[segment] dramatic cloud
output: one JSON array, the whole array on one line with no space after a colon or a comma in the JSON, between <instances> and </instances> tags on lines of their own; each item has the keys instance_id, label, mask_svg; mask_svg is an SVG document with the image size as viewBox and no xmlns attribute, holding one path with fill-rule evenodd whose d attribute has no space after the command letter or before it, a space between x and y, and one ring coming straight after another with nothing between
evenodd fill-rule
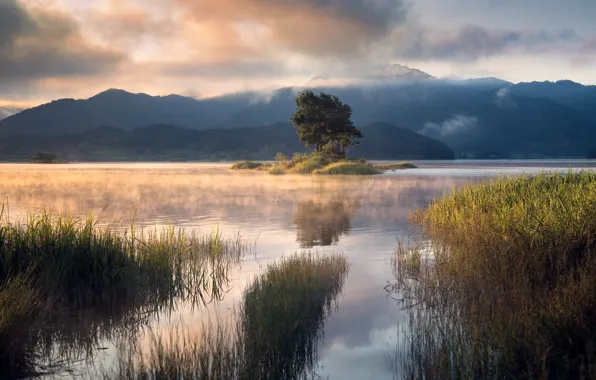
<instances>
[{"instance_id":1,"label":"dramatic cloud","mask_svg":"<svg viewBox=\"0 0 596 380\"><path fill-rule=\"evenodd\" d=\"M117 51L91 44L83 38L74 19L69 14L56 10L50 10L39 7L26 7L16 0L1 0L0 8L0 81L30 80L38 78L87 75L105 72L113 69L124 59L124 55Z\"/></svg>"},{"instance_id":2,"label":"dramatic cloud","mask_svg":"<svg viewBox=\"0 0 596 380\"><path fill-rule=\"evenodd\" d=\"M402 0L221 0L217 1L205 0L174 0L187 6L196 22L201 24L216 25L220 28L226 28L231 35L235 34L237 39L242 39L242 29L246 30L262 28L267 42L277 47L318 57L333 56L347 57L363 53L373 44L385 39L396 26L402 24L406 19L407 9Z\"/></svg>"},{"instance_id":3,"label":"dramatic cloud","mask_svg":"<svg viewBox=\"0 0 596 380\"><path fill-rule=\"evenodd\" d=\"M596 1L586 0L415 0L52 0L0 0L0 104L37 103L59 97L87 97L110 87L157 94L198 92L211 95L240 90L259 90L302 85L315 76L340 77L339 85L366 78L421 77L424 73L413 71L395 72L398 63L417 68L434 76L496 76L513 81L570 79L586 83L596 83L591 65L596 61L596 28L591 16L596 10ZM391 68L391 72L376 74L375 67Z\"/></svg>"},{"instance_id":4,"label":"dramatic cloud","mask_svg":"<svg viewBox=\"0 0 596 380\"><path fill-rule=\"evenodd\" d=\"M522 31L512 30L490 29L475 25L469 25L453 31L425 29L412 32L404 37L407 41L397 48L399 55L407 58L422 59L453 60L474 61L484 57L489 57L505 53L518 52L555 52L560 51L571 43L578 43L581 39L573 30L569 29L557 32L549 32L545 30L526 30Z\"/></svg>"},{"instance_id":5,"label":"dramatic cloud","mask_svg":"<svg viewBox=\"0 0 596 380\"><path fill-rule=\"evenodd\" d=\"M475 117L470 117L463 115L457 115L452 118L447 120L440 124L436 123L426 123L421 133L428 135L437 135L446 136L460 133L471 129L475 127L478 123L478 119Z\"/></svg>"}]
</instances>

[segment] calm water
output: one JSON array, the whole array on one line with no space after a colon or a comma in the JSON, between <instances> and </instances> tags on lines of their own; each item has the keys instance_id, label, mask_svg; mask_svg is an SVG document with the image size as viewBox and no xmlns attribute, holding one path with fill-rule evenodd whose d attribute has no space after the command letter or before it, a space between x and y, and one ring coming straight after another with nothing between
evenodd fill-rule
<instances>
[{"instance_id":1,"label":"calm water","mask_svg":"<svg viewBox=\"0 0 596 380\"><path fill-rule=\"evenodd\" d=\"M525 161L419 162L420 168L367 178L330 178L307 176L289 176L275 177L257 173L246 174L229 172L226 164L86 164L51 166L37 165L0 165L0 199L7 201L11 219L18 219L30 212L41 209L78 215L93 213L102 223L125 229L135 212L135 224L148 228L173 225L206 233L217 227L227 234L239 234L254 244L255 254L248 257L233 271L231 289L223 301L194 311L183 309L161 317L152 327L155 331L165 332L181 323L199 331L208 321L229 321L247 285L272 261L293 253L307 250L342 252L349 258L351 268L336 312L326 321L324 341L320 343L318 376L332 379L391 379L394 375L389 360L398 344L397 327L405 315L383 288L392 280L391 260L398 239L408 239L408 213L456 187L505 174L535 173L547 170L567 171L569 167L596 167L596 161L556 161ZM109 368L116 353L115 342L101 342L93 367ZM80 364L77 371L87 371L87 364Z\"/></svg>"}]
</instances>

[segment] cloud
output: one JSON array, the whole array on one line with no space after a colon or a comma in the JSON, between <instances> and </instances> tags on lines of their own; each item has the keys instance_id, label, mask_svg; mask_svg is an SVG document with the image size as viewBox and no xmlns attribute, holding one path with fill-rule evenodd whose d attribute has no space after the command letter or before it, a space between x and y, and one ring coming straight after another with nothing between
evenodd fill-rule
<instances>
[{"instance_id":1,"label":"cloud","mask_svg":"<svg viewBox=\"0 0 596 380\"><path fill-rule=\"evenodd\" d=\"M163 42L173 36L178 27L176 18L173 16L173 12L158 12L152 11L148 8L146 3L142 5L138 2L134 0L107 0L98 6L94 7L88 16L87 24L106 40L113 44L115 43L128 49L132 49L145 42Z\"/></svg>"},{"instance_id":2,"label":"cloud","mask_svg":"<svg viewBox=\"0 0 596 380\"><path fill-rule=\"evenodd\" d=\"M572 43L578 43L582 39L572 30L568 29L554 32L543 30L519 30L491 29L476 25L468 25L456 30L441 30L418 28L408 31L397 50L398 55L406 58L428 60L475 61L481 58L494 56L511 52L535 53L544 52L555 52L559 49Z\"/></svg>"},{"instance_id":3,"label":"cloud","mask_svg":"<svg viewBox=\"0 0 596 380\"><path fill-rule=\"evenodd\" d=\"M510 91L508 87L503 87L497 91L496 96L495 103L496 103L498 107L505 108L510 108L515 107L517 106L516 102L512 99L510 95Z\"/></svg>"},{"instance_id":4,"label":"cloud","mask_svg":"<svg viewBox=\"0 0 596 380\"><path fill-rule=\"evenodd\" d=\"M190 16L199 24L214 24L226 29L238 39L242 39L239 28L246 30L262 28L265 32L263 42L282 49L319 57L353 57L366 51L374 44L387 38L395 27L405 22L408 10L402 0L221 0L217 1L205 0L169 0L184 4L187 8Z\"/></svg>"},{"instance_id":5,"label":"cloud","mask_svg":"<svg viewBox=\"0 0 596 380\"><path fill-rule=\"evenodd\" d=\"M429 135L437 135L446 136L460 133L471 129L478 125L478 118L474 117L470 117L463 115L457 115L439 124L431 122L425 124L421 132L422 134Z\"/></svg>"},{"instance_id":6,"label":"cloud","mask_svg":"<svg viewBox=\"0 0 596 380\"><path fill-rule=\"evenodd\" d=\"M75 20L67 13L58 10L32 6L26 7L21 3L15 0L2 0L0 7L0 80L5 81L31 80L40 78L74 76L96 74L112 70L125 59L125 55L121 52L89 43L81 34Z\"/></svg>"}]
</instances>

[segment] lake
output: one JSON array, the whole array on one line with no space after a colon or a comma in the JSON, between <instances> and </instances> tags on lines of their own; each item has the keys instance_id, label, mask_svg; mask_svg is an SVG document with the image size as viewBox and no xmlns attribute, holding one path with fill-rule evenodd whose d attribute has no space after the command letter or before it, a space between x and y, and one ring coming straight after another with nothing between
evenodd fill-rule
<instances>
[{"instance_id":1,"label":"lake","mask_svg":"<svg viewBox=\"0 0 596 380\"><path fill-rule=\"evenodd\" d=\"M133 217L137 229L160 229L169 225L208 234L215 228L230 236L237 234L251 242L251 252L231 271L229 289L223 300L193 309L184 307L160 314L146 329L165 333L181 325L199 331L210 324L231 323L246 286L271 262L297 252L341 252L349 258L350 270L335 310L324 324L324 337L319 343L316 376L332 379L392 379L399 370L393 363L394 353L399 344L398 326L407 316L385 287L392 281L392 259L399 240L406 241L410 235L408 216L412 211L464 184L480 182L501 175L515 175L554 171L566 172L570 168L595 168L596 162L576 160L490 161L416 162L419 168L370 177L271 176L266 174L229 172L227 164L157 164L151 163L38 165L28 164L0 164L0 199L7 204L5 212L11 220L20 220L29 213L43 209L56 213L66 213L76 216L94 215L100 223L122 230L127 229ZM60 376L95 377L102 370L113 365L119 341L115 338L97 342L92 361L84 360L72 364L73 373ZM150 344L148 334L140 334L140 345Z\"/></svg>"}]
</instances>

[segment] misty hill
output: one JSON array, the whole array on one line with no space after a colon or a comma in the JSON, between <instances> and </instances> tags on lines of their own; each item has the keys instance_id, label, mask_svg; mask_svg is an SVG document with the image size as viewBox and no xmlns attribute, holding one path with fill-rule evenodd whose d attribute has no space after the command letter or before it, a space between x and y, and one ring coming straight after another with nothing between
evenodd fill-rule
<instances>
[{"instance_id":1,"label":"misty hill","mask_svg":"<svg viewBox=\"0 0 596 380\"><path fill-rule=\"evenodd\" d=\"M10 116L20 112L24 110L22 109L10 108L4 107L0 107L0 120L2 120Z\"/></svg>"},{"instance_id":2,"label":"misty hill","mask_svg":"<svg viewBox=\"0 0 596 380\"><path fill-rule=\"evenodd\" d=\"M495 78L482 78L467 80L437 79L403 66L390 66L371 73L368 78L380 75L397 76L399 80L363 81L339 87L321 85L312 90L329 92L337 95L354 109L353 120L358 127L379 121L395 124L443 142L455 150L458 157L489 158L584 157L596 144L596 86L585 86L570 81L525 83L515 84ZM25 111L0 121L0 137L19 135L44 135L51 136L82 133L105 125L127 131L149 125L166 124L197 130L255 127L288 121L295 109L294 98L300 89L284 88L269 94L240 93L209 99L197 99L173 95L161 97L130 93L120 90L110 90L86 100L63 99ZM360 78L367 78L367 73L357 73Z\"/></svg>"},{"instance_id":3,"label":"misty hill","mask_svg":"<svg viewBox=\"0 0 596 380\"><path fill-rule=\"evenodd\" d=\"M144 161L229 160L251 159L258 160L271 160L278 151L289 155L305 151L305 147L300 144L295 130L290 123L278 123L271 125L251 128L217 129L201 131L166 125L158 125L136 128L131 131L110 127L102 127L78 134L47 136L13 136L0 139L0 160L27 160L37 152L49 152L69 161ZM454 159L454 152L444 144L406 129L385 123L377 123L362 127L364 137L361 144L349 153L354 157L365 157L371 159Z\"/></svg>"}]
</instances>

